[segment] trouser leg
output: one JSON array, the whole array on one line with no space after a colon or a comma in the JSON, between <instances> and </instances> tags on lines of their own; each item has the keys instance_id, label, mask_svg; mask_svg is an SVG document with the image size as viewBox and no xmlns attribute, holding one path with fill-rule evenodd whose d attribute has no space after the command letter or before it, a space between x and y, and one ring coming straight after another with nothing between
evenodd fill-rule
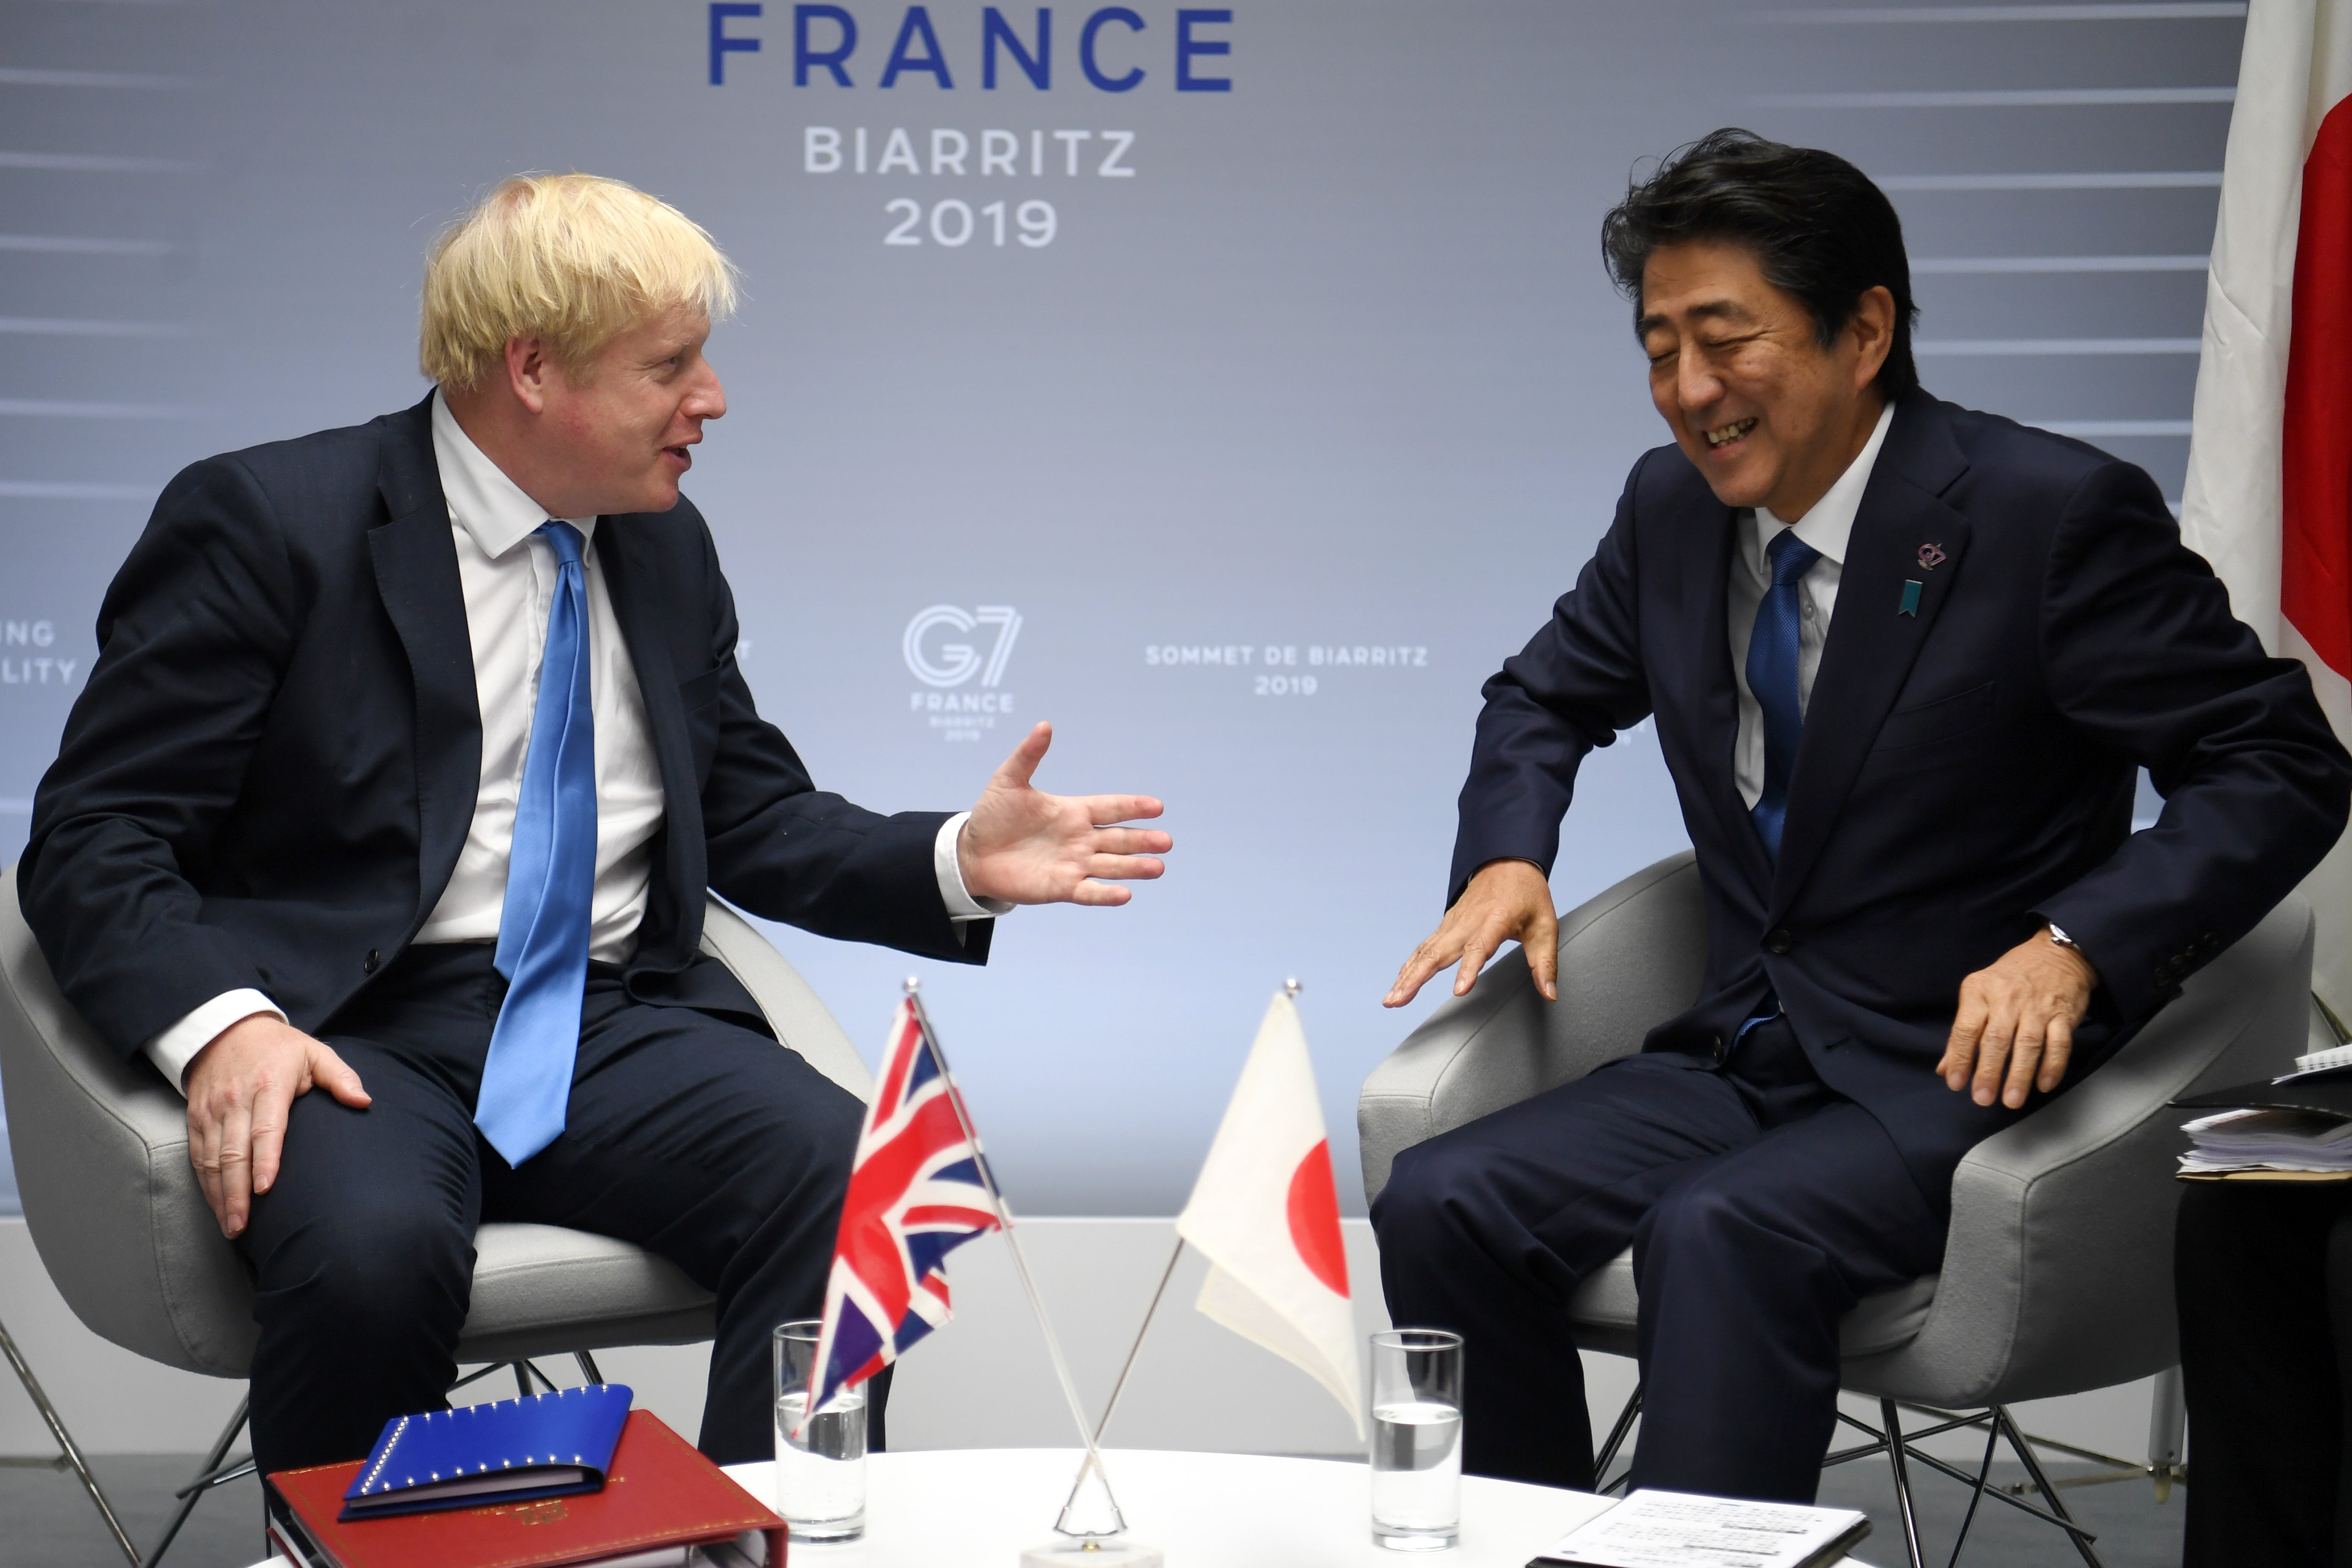
<instances>
[{"instance_id":1,"label":"trouser leg","mask_svg":"<svg viewBox=\"0 0 2352 1568\"><path fill-rule=\"evenodd\" d=\"M1592 1445L1580 1363L1566 1310L1577 1284L1621 1252L1676 1166L1753 1139L1758 1128L1738 1093L1722 1079L1675 1056L1635 1057L1402 1152L1372 1211L1390 1316L1398 1325L1450 1329L1465 1338L1465 1467L1474 1473L1588 1489L1592 1484Z\"/></svg>"},{"instance_id":2,"label":"trouser leg","mask_svg":"<svg viewBox=\"0 0 2352 1568\"><path fill-rule=\"evenodd\" d=\"M2186 1525L2185 1568L2261 1563L2267 1568L2318 1568L2352 1560L2338 1543L2352 1544L2336 1518L2348 1493L2342 1481L2345 1359L2339 1353L2339 1324L2352 1306L2331 1288L2346 1282L2346 1199L2333 1185L2215 1183L2185 1184L2176 1226L2176 1285L2184 1382L2193 1450Z\"/></svg>"},{"instance_id":3,"label":"trouser leg","mask_svg":"<svg viewBox=\"0 0 2352 1568\"><path fill-rule=\"evenodd\" d=\"M1860 1298L1935 1269L1941 1257L1948 1225L1939 1206L1927 1203L1893 1142L1867 1110L1840 1100L1769 1131L1748 1146L1688 1168L1646 1216L1634 1239L1646 1398L1633 1479L1635 1486L1810 1503L1834 1426L1840 1368L1838 1322Z\"/></svg>"},{"instance_id":4,"label":"trouser leg","mask_svg":"<svg viewBox=\"0 0 2352 1568\"><path fill-rule=\"evenodd\" d=\"M861 1102L771 1038L706 1013L630 1003L615 979L592 973L567 1127L559 1139L516 1171L486 1155L484 1214L488 1217L563 1225L618 1237L667 1258L718 1297L718 1320L699 1447L720 1463L765 1458L772 1453L772 1329L782 1321L819 1316L846 1182L863 1118Z\"/></svg>"},{"instance_id":5,"label":"trouser leg","mask_svg":"<svg viewBox=\"0 0 2352 1568\"><path fill-rule=\"evenodd\" d=\"M317 1089L296 1100L289 1114L279 1177L271 1191L254 1199L251 1223L237 1243L257 1273L255 1313L261 1331L250 1374L252 1449L263 1472L364 1458L391 1417L439 1407L455 1375L454 1351L467 1309L479 1192L469 1100L459 1100L436 1075L385 1047L338 1034L329 1042L360 1075L373 1102L355 1111Z\"/></svg>"}]
</instances>

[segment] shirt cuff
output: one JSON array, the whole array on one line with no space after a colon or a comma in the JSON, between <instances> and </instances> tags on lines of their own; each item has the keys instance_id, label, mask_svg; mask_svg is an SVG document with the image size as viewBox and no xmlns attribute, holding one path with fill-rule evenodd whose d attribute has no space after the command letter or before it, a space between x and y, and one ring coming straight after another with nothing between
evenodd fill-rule
<instances>
[{"instance_id":1,"label":"shirt cuff","mask_svg":"<svg viewBox=\"0 0 2352 1568\"><path fill-rule=\"evenodd\" d=\"M960 835L971 813L964 812L950 816L942 825L935 839L934 858L936 877L946 912L952 922L964 922L1003 916L1016 907L1008 900L974 898L967 889L961 874L958 849Z\"/></svg>"},{"instance_id":2,"label":"shirt cuff","mask_svg":"<svg viewBox=\"0 0 2352 1568\"><path fill-rule=\"evenodd\" d=\"M287 1022L286 1015L264 994L249 987L228 992L205 1003L148 1041L143 1051L169 1082L185 1093L184 1076L194 1058L221 1033L247 1017L267 1014Z\"/></svg>"}]
</instances>

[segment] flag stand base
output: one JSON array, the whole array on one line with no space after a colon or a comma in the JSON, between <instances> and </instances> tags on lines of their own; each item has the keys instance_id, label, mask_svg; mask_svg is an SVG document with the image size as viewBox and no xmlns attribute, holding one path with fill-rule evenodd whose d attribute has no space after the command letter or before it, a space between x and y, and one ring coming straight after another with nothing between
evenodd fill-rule
<instances>
[{"instance_id":1,"label":"flag stand base","mask_svg":"<svg viewBox=\"0 0 2352 1568\"><path fill-rule=\"evenodd\" d=\"M1160 1549L1142 1545L1118 1536L1065 1540L1023 1552L1020 1568L1162 1568L1163 1555Z\"/></svg>"}]
</instances>

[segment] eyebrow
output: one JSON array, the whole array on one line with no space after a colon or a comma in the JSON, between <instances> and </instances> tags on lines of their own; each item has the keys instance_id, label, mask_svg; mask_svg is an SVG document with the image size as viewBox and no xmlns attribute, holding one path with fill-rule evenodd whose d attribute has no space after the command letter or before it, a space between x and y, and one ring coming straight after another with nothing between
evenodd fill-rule
<instances>
[{"instance_id":1,"label":"eyebrow","mask_svg":"<svg viewBox=\"0 0 2352 1568\"><path fill-rule=\"evenodd\" d=\"M1716 300L1694 306L1687 313L1693 318L1726 321L1747 321L1754 319L1740 306L1733 300ZM1654 312L1638 317L1634 324L1637 337L1645 336L1651 329L1668 326L1667 319L1661 313Z\"/></svg>"}]
</instances>

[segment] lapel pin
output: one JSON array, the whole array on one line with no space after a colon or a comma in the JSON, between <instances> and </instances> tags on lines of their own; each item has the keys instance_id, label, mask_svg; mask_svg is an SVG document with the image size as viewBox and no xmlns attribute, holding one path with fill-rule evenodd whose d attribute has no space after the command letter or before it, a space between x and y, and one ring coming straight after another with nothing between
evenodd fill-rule
<instances>
[{"instance_id":1,"label":"lapel pin","mask_svg":"<svg viewBox=\"0 0 2352 1568\"><path fill-rule=\"evenodd\" d=\"M1916 618L1921 597L1923 584L1917 580L1906 580L1904 584L1897 615L1913 616Z\"/></svg>"},{"instance_id":2,"label":"lapel pin","mask_svg":"<svg viewBox=\"0 0 2352 1568\"><path fill-rule=\"evenodd\" d=\"M1948 558L1938 543L1928 542L1920 545L1916 556L1917 563L1923 570L1931 571Z\"/></svg>"}]
</instances>

